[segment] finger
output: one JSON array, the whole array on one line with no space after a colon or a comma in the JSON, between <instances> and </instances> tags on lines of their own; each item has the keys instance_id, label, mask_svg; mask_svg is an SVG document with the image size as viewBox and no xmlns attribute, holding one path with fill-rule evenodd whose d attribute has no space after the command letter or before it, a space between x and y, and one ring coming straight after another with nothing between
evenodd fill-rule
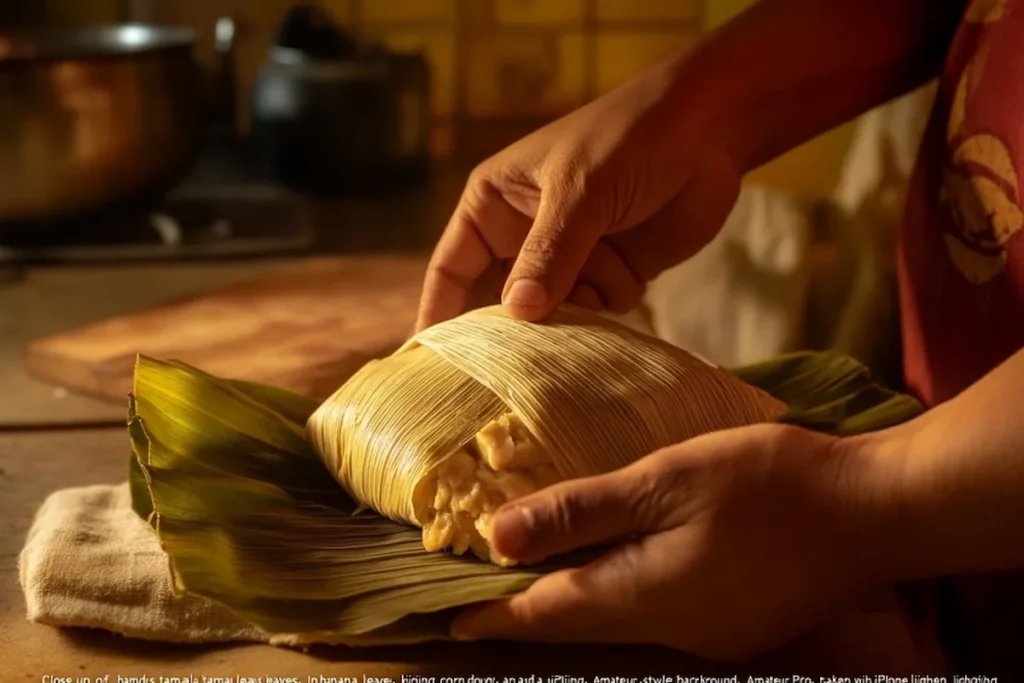
<instances>
[{"instance_id":1,"label":"finger","mask_svg":"<svg viewBox=\"0 0 1024 683\"><path fill-rule=\"evenodd\" d=\"M435 249L427 269L416 322L416 331L457 316L470 308L470 295L478 281L496 261L513 257L518 251L529 230L531 220L511 207L491 185L478 182L474 187L468 186L459 204Z\"/></svg>"},{"instance_id":2,"label":"finger","mask_svg":"<svg viewBox=\"0 0 1024 683\"><path fill-rule=\"evenodd\" d=\"M625 313L632 309L641 300L645 287L610 247L599 241L584 266L566 302L597 312L608 310L617 313Z\"/></svg>"},{"instance_id":3,"label":"finger","mask_svg":"<svg viewBox=\"0 0 1024 683\"><path fill-rule=\"evenodd\" d=\"M564 187L547 187L543 189L536 219L519 252L502 298L513 316L524 320L535 321L544 318L566 299L604 228L593 200L588 200L578 183Z\"/></svg>"},{"instance_id":4,"label":"finger","mask_svg":"<svg viewBox=\"0 0 1024 683\"><path fill-rule=\"evenodd\" d=\"M489 306L500 304L500 296L503 285L507 277L508 269L505 265L510 263L510 258L493 262L482 275L478 277L470 289L463 312Z\"/></svg>"},{"instance_id":5,"label":"finger","mask_svg":"<svg viewBox=\"0 0 1024 683\"><path fill-rule=\"evenodd\" d=\"M617 313L625 313L632 309L642 297L645 289L645 282L636 276L617 253L607 244L603 240L599 240L592 249L580 273L578 282L585 282L596 290L604 304L602 308Z\"/></svg>"},{"instance_id":6,"label":"finger","mask_svg":"<svg viewBox=\"0 0 1024 683\"><path fill-rule=\"evenodd\" d=\"M495 258L473 221L457 210L441 238L428 265L420 300L416 324L416 332L432 325L455 317L465 310L470 291L476 278L483 273Z\"/></svg>"},{"instance_id":7,"label":"finger","mask_svg":"<svg viewBox=\"0 0 1024 683\"><path fill-rule=\"evenodd\" d=\"M491 541L497 551L508 557L523 561L538 561L549 557L659 529L663 511L651 505L652 501L664 502L664 497L659 498L651 493L658 485L654 472L642 461L634 465L608 474L562 482L517 500L497 512L491 531Z\"/></svg>"},{"instance_id":8,"label":"finger","mask_svg":"<svg viewBox=\"0 0 1024 683\"><path fill-rule=\"evenodd\" d=\"M639 599L639 587L647 583L642 574L643 551L639 545L628 545L615 550L600 560L582 568L557 572L541 578L523 593L504 599L473 607L461 613L452 623L451 631L454 638L461 640L526 640L552 642L598 642L611 643L648 642L656 635L649 632L647 624L650 620L643 614Z\"/></svg>"},{"instance_id":9,"label":"finger","mask_svg":"<svg viewBox=\"0 0 1024 683\"><path fill-rule=\"evenodd\" d=\"M600 312L605 309L605 304L602 298L596 289L592 286L585 282L578 282L567 300L571 304L596 312Z\"/></svg>"},{"instance_id":10,"label":"finger","mask_svg":"<svg viewBox=\"0 0 1024 683\"><path fill-rule=\"evenodd\" d=\"M725 161L713 161L708 163L700 173L696 173L683 189L650 218L629 231L609 235L604 240L643 282L648 282L664 271L693 256L715 237L726 221L736 202L738 190L735 170Z\"/></svg>"}]
</instances>

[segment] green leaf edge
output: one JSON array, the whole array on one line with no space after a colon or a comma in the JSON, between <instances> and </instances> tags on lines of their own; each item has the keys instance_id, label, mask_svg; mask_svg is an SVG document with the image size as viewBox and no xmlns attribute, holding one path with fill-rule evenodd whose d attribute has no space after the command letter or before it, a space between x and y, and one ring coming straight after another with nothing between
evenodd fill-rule
<instances>
[{"instance_id":1,"label":"green leaf edge","mask_svg":"<svg viewBox=\"0 0 1024 683\"><path fill-rule=\"evenodd\" d=\"M422 551L424 561L448 563L465 571L469 562L480 571L475 578L502 573L497 583L441 609L424 613L399 609L379 619L372 629L340 627L346 614L370 608L364 602L371 599L379 613L384 606L401 604L401 600L389 600L377 591L335 604L338 611L334 624L325 624L323 618L306 623L300 613L309 604L245 600L222 589L211 590L194 558L181 551L181 533L187 533L190 526L161 511L155 486L165 478L177 479L183 470L186 474L176 490L189 486L187 470L196 463L188 463L173 476L151 464L151 455L158 442L147 430L145 414L147 407L159 415L159 409L138 400L140 380L156 370L173 370L188 379L218 387L235 401L268 410L295 430L304 431L304 422L318 405L314 400L274 387L251 382L217 378L179 361L154 359L139 355L136 366L136 385L129 397L128 430L132 445L129 474L133 511L152 527L168 557L168 570L178 593L190 592L222 604L243 619L289 643L327 642L351 645L383 645L447 639L450 620L462 605L503 597L521 591L548 572L585 563L601 551L584 552L538 568L501 570L474 559ZM883 429L913 418L923 410L915 399L883 387L861 363L836 351L793 353L731 370L741 379L786 403L789 409L781 422L838 435L850 435ZM419 532L369 513L381 524L394 525L396 534L407 533L418 541ZM201 465L192 474L194 484L211 475L209 468ZM309 464L309 452L295 453L295 458ZM344 495L325 469L324 474L340 495ZM349 499L349 520L357 504Z\"/></svg>"}]
</instances>

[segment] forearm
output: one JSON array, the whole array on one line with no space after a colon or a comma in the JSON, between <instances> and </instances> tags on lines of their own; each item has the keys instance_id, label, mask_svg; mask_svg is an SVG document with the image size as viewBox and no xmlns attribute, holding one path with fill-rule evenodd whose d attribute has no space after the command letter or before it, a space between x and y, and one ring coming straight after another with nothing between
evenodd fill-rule
<instances>
[{"instance_id":1,"label":"forearm","mask_svg":"<svg viewBox=\"0 0 1024 683\"><path fill-rule=\"evenodd\" d=\"M892 494L881 497L893 502L886 523L878 528L886 552L891 555L894 578L902 580L1020 569L1024 570L1024 376L1024 349L956 398L899 427L876 434L847 440L848 452L857 453L874 462L873 473L875 490L887 490Z\"/></svg>"},{"instance_id":2,"label":"forearm","mask_svg":"<svg viewBox=\"0 0 1024 683\"><path fill-rule=\"evenodd\" d=\"M962 0L762 0L755 6L708 38L697 50L676 62L677 81L672 95L680 99L680 108L702 111L741 172L749 171L791 148L929 80L937 74L965 4Z\"/></svg>"}]
</instances>

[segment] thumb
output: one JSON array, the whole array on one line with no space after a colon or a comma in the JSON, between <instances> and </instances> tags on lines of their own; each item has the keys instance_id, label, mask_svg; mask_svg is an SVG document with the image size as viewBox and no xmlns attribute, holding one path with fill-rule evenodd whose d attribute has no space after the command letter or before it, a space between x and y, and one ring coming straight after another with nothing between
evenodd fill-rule
<instances>
[{"instance_id":1,"label":"thumb","mask_svg":"<svg viewBox=\"0 0 1024 683\"><path fill-rule=\"evenodd\" d=\"M536 218L521 248L507 280L501 300L509 309L513 317L529 321L541 320L555 310L571 293L575 283L590 254L606 227L593 200L585 198L582 188L543 189Z\"/></svg>"},{"instance_id":2,"label":"thumb","mask_svg":"<svg viewBox=\"0 0 1024 683\"><path fill-rule=\"evenodd\" d=\"M645 494L650 488L646 474L638 473L635 466L602 475L563 482L517 500L497 511L491 531L491 541L498 553L516 560L532 562L583 548L617 541L635 534L649 533L658 530L663 514L648 504L653 497Z\"/></svg>"}]
</instances>

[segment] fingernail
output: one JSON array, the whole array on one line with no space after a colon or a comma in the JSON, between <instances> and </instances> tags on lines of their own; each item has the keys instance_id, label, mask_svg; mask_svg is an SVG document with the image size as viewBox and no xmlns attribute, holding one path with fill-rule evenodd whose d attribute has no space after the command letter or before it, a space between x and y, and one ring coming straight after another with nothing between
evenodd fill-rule
<instances>
[{"instance_id":1,"label":"fingernail","mask_svg":"<svg viewBox=\"0 0 1024 683\"><path fill-rule=\"evenodd\" d=\"M532 511L525 507L513 507L503 511L499 511L493 523L492 532L492 541L503 554L515 556L526 548L535 521Z\"/></svg>"},{"instance_id":2,"label":"fingernail","mask_svg":"<svg viewBox=\"0 0 1024 683\"><path fill-rule=\"evenodd\" d=\"M519 306L533 308L539 308L545 306L548 300L548 294L545 286L536 280L526 279L522 279L514 282L506 294L503 300L503 304L513 304Z\"/></svg>"}]
</instances>

